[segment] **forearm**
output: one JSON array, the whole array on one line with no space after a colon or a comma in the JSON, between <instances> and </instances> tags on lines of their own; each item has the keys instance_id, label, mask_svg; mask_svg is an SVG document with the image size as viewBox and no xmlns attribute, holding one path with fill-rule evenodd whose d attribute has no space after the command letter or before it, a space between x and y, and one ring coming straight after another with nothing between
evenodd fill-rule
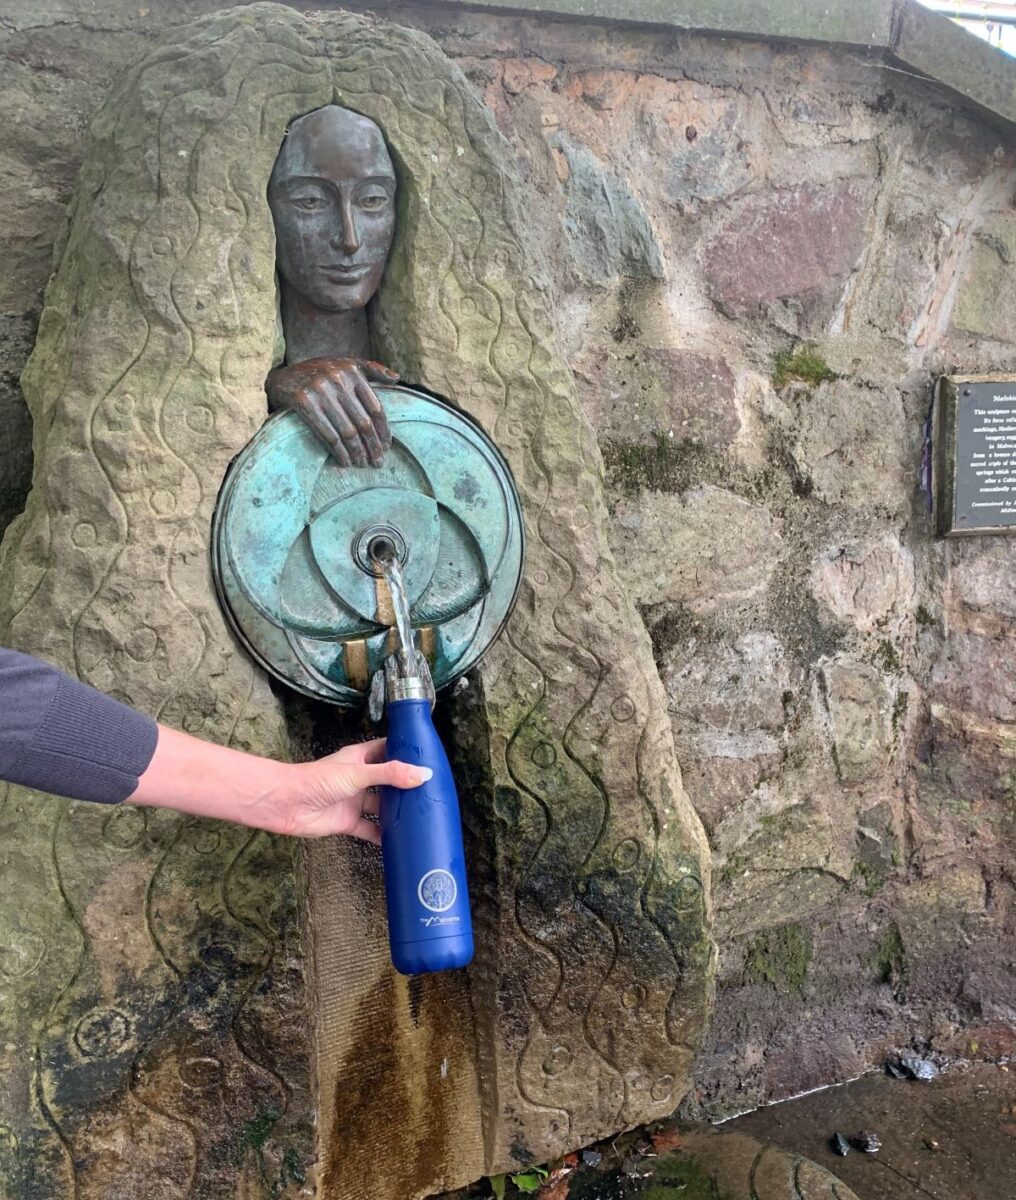
<instances>
[{"instance_id":1,"label":"forearm","mask_svg":"<svg viewBox=\"0 0 1016 1200\"><path fill-rule=\"evenodd\" d=\"M298 791L302 769L295 765L262 758L205 741L160 724L155 753L148 768L140 777L137 789L128 799L129 804L171 808L194 815L285 831L271 819L273 814L281 812L283 800Z\"/></svg>"},{"instance_id":2,"label":"forearm","mask_svg":"<svg viewBox=\"0 0 1016 1200\"><path fill-rule=\"evenodd\" d=\"M274 832L309 837L349 834L377 843L381 835L372 818L377 814L378 787L418 788L431 777L431 770L398 761L385 761L385 739L352 744L325 758L302 764L279 763L207 742L160 725L155 753L128 802L140 805L170 808L197 816L217 818Z\"/></svg>"},{"instance_id":3,"label":"forearm","mask_svg":"<svg viewBox=\"0 0 1016 1200\"><path fill-rule=\"evenodd\" d=\"M157 737L157 726L151 719L71 677L44 661L0 647L0 780L74 799L108 803L119 803L131 793L152 759Z\"/></svg>"}]
</instances>

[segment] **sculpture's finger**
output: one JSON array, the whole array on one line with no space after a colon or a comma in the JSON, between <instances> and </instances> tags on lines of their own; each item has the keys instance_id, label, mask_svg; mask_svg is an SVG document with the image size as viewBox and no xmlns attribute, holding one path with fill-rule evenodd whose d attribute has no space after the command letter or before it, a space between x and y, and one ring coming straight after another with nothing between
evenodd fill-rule
<instances>
[{"instance_id":1,"label":"sculpture's finger","mask_svg":"<svg viewBox=\"0 0 1016 1200\"><path fill-rule=\"evenodd\" d=\"M364 379L356 384L356 394L368 418L372 424L372 428L382 448L382 453L391 446L392 436L383 405L374 391Z\"/></svg>"},{"instance_id":2,"label":"sculpture's finger","mask_svg":"<svg viewBox=\"0 0 1016 1200\"><path fill-rule=\"evenodd\" d=\"M367 384L354 384L347 392L346 414L355 426L367 450L371 463L375 466L380 466L383 459L385 446L373 420L361 398Z\"/></svg>"},{"instance_id":3,"label":"sculpture's finger","mask_svg":"<svg viewBox=\"0 0 1016 1200\"><path fill-rule=\"evenodd\" d=\"M381 381L389 383L396 383L400 377L398 373L384 365L374 360L365 360L361 366L365 374L372 377L377 376Z\"/></svg>"},{"instance_id":4,"label":"sculpture's finger","mask_svg":"<svg viewBox=\"0 0 1016 1200\"><path fill-rule=\"evenodd\" d=\"M366 466L370 460L367 448L357 429L349 415L349 394L347 389L341 387L333 381L329 381L328 386L321 389L324 396L323 405L326 417L340 438L354 465Z\"/></svg>"},{"instance_id":5,"label":"sculpture's finger","mask_svg":"<svg viewBox=\"0 0 1016 1200\"><path fill-rule=\"evenodd\" d=\"M357 397L371 420L375 431L384 449L387 450L391 446L392 437L383 405L374 390L361 371L357 369L355 388Z\"/></svg>"},{"instance_id":6,"label":"sculpture's finger","mask_svg":"<svg viewBox=\"0 0 1016 1200\"><path fill-rule=\"evenodd\" d=\"M325 443L336 462L342 467L353 466L353 460L348 451L339 432L335 427L319 402L311 400L302 404L299 411L321 441Z\"/></svg>"}]
</instances>

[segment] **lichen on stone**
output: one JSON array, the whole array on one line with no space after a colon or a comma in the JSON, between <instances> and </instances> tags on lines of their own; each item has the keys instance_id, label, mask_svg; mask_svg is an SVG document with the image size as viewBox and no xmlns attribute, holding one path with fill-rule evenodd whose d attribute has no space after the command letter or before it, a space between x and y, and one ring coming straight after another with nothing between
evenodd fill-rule
<instances>
[{"instance_id":1,"label":"lichen on stone","mask_svg":"<svg viewBox=\"0 0 1016 1200\"><path fill-rule=\"evenodd\" d=\"M716 463L716 454L708 448L685 438L674 438L655 431L650 442L605 439L601 448L610 483L614 490L627 495L635 495L644 490L678 493L685 490L699 480L715 473L708 468Z\"/></svg>"},{"instance_id":2,"label":"lichen on stone","mask_svg":"<svg viewBox=\"0 0 1016 1200\"><path fill-rule=\"evenodd\" d=\"M804 924L794 923L787 925L763 930L753 936L746 945L744 954L743 975L745 982L772 985L779 991L787 994L803 992L809 964L812 957L812 933Z\"/></svg>"}]
</instances>

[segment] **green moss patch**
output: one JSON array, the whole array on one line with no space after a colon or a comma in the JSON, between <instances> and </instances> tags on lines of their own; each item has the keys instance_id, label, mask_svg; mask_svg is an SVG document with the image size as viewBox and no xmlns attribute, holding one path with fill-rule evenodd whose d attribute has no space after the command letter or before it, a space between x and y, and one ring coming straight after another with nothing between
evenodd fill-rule
<instances>
[{"instance_id":1,"label":"green moss patch","mask_svg":"<svg viewBox=\"0 0 1016 1200\"><path fill-rule=\"evenodd\" d=\"M721 1192L711 1173L685 1154L668 1156L655 1164L653 1183L638 1193L640 1200L730 1200L726 1193Z\"/></svg>"},{"instance_id":2,"label":"green moss patch","mask_svg":"<svg viewBox=\"0 0 1016 1200\"><path fill-rule=\"evenodd\" d=\"M763 930L750 939L745 949L743 978L746 983L768 983L785 994L802 993L812 955L812 939L810 931L803 924L794 924Z\"/></svg>"},{"instance_id":3,"label":"green moss patch","mask_svg":"<svg viewBox=\"0 0 1016 1200\"><path fill-rule=\"evenodd\" d=\"M906 982L908 975L907 955L898 925L894 921L886 929L876 945L872 954L868 960L868 964L873 970L879 982L891 984L898 987Z\"/></svg>"},{"instance_id":4,"label":"green moss patch","mask_svg":"<svg viewBox=\"0 0 1016 1200\"><path fill-rule=\"evenodd\" d=\"M726 1192L721 1191L709 1170L683 1150L645 1161L643 1172L634 1177L628 1177L618 1170L577 1172L568 1191L569 1200L620 1200L637 1196L640 1200L733 1200Z\"/></svg>"},{"instance_id":5,"label":"green moss patch","mask_svg":"<svg viewBox=\"0 0 1016 1200\"><path fill-rule=\"evenodd\" d=\"M936 618L924 604L919 604L914 617L920 626L932 626L937 623Z\"/></svg>"},{"instance_id":6,"label":"green moss patch","mask_svg":"<svg viewBox=\"0 0 1016 1200\"><path fill-rule=\"evenodd\" d=\"M858 882L866 897L872 897L878 893L886 882L888 871L885 866L867 861L861 860L855 863L852 873L852 878Z\"/></svg>"},{"instance_id":7,"label":"green moss patch","mask_svg":"<svg viewBox=\"0 0 1016 1200\"><path fill-rule=\"evenodd\" d=\"M821 356L811 347L804 346L791 350L781 350L774 356L771 380L774 389L780 390L793 382L803 383L812 386L839 378L838 374L832 370Z\"/></svg>"}]
</instances>

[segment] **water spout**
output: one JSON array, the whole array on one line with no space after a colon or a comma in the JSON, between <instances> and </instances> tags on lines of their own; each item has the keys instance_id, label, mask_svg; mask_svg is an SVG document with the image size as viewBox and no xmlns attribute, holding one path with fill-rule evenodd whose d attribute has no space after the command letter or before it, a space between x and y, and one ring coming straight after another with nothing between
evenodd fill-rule
<instances>
[{"instance_id":1,"label":"water spout","mask_svg":"<svg viewBox=\"0 0 1016 1200\"><path fill-rule=\"evenodd\" d=\"M370 553L387 585L391 597L398 643L396 650L402 675L413 674L415 640L412 628L408 596L400 562L393 543L387 538L379 537L370 545Z\"/></svg>"}]
</instances>

